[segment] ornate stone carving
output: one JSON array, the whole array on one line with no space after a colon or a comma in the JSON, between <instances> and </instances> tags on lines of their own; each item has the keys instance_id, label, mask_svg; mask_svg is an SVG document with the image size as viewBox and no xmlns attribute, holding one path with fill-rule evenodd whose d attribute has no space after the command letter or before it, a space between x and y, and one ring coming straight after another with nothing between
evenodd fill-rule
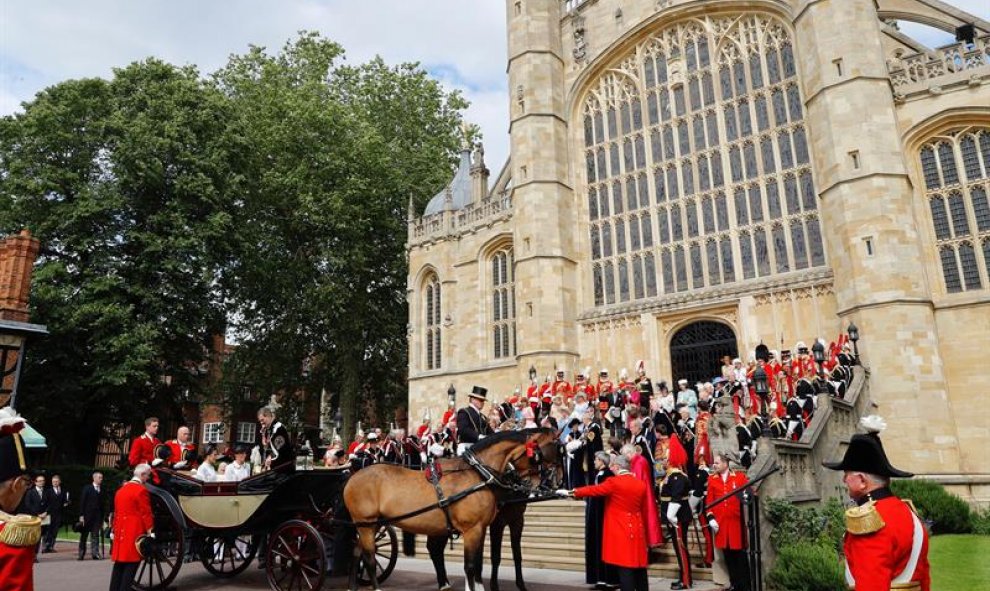
<instances>
[{"instance_id":1,"label":"ornate stone carving","mask_svg":"<svg viewBox=\"0 0 990 591\"><path fill-rule=\"evenodd\" d=\"M576 62L582 63L587 58L587 49L585 19L579 16L573 19L572 23L574 39L574 46L572 54Z\"/></svg>"}]
</instances>

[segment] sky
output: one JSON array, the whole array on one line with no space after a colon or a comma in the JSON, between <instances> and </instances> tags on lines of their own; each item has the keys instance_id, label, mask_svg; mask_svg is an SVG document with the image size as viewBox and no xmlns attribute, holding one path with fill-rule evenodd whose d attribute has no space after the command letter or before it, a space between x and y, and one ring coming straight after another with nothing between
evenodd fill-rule
<instances>
[{"instance_id":1,"label":"sky","mask_svg":"<svg viewBox=\"0 0 990 591\"><path fill-rule=\"evenodd\" d=\"M178 65L193 64L206 74L224 65L231 54L244 53L250 45L260 45L276 51L301 30L317 31L343 45L351 63L361 63L379 54L389 63L418 62L450 89L460 89L472 103L464 117L482 129L489 168L497 175L508 153L508 96L506 72L505 0L0 0L0 115L12 114L42 89L66 79L111 76L112 69L152 55ZM927 27L905 23L901 30L932 47L952 42L952 37ZM948 0L953 4L990 21L990 0Z\"/></svg>"}]
</instances>

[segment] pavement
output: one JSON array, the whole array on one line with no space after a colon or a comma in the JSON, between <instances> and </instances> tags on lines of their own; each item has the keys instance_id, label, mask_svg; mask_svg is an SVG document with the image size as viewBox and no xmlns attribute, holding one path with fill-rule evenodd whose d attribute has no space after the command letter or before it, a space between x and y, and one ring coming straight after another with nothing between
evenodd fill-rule
<instances>
[{"instance_id":1,"label":"pavement","mask_svg":"<svg viewBox=\"0 0 990 591\"><path fill-rule=\"evenodd\" d=\"M75 542L58 542L55 553L41 554L39 563L35 565L35 591L105 591L108 587L112 565L110 560L93 561L89 559L78 561ZM219 579L210 574L197 562L184 564L170 589L178 591L208 591L224 589L265 590L270 589L264 572L253 566L233 579ZM426 559L400 557L393 573L382 586L384 591L438 591L432 564ZM584 582L583 573L559 570L524 568L523 575L528 591L567 591L591 589ZM464 590L463 564L448 562L447 569L455 591ZM501 570L501 590L515 591L511 562L503 562ZM343 576L326 579L323 589L329 591L347 590L347 580ZM650 578L650 590L665 591L670 588L670 579ZM711 590L717 588L708 584L695 584L695 590ZM484 589L490 589L487 577ZM490 571L486 563L485 575Z\"/></svg>"}]
</instances>

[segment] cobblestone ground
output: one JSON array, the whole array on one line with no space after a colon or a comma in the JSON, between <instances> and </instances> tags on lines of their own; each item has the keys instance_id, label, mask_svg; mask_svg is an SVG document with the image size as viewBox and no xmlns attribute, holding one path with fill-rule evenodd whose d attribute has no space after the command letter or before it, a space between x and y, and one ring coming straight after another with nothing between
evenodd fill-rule
<instances>
[{"instance_id":1,"label":"cobblestone ground","mask_svg":"<svg viewBox=\"0 0 990 591\"><path fill-rule=\"evenodd\" d=\"M83 561L76 561L76 546L72 543L58 543L56 553L43 554L35 568L35 591L105 591L108 587L112 563L108 560L94 561L87 559ZM177 578L170 588L179 591L201 591L225 589L264 590L269 589L264 572L253 566L234 579L220 580L205 571L201 564L196 562L183 565ZM431 563L427 560L400 558L395 571L383 586L384 591L436 591L437 587ZM528 591L572 591L576 589L590 589L584 583L582 573L542 569L523 569ZM464 589L462 564L448 563L448 571L455 590ZM330 578L323 586L326 591L347 590L347 581L343 578ZM650 585L650 590L667 591L670 587L670 580L653 578ZM515 586L511 578L501 580L501 590L514 591ZM500 571L503 576L512 576L511 563L509 569ZM711 586L696 585L695 589L715 589ZM489 589L487 577L484 589Z\"/></svg>"}]
</instances>

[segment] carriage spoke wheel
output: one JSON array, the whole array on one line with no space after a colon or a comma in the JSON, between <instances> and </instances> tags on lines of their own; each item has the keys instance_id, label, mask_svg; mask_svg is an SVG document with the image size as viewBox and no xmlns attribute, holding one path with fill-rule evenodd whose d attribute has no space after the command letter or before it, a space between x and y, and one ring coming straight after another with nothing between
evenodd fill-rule
<instances>
[{"instance_id":1,"label":"carriage spoke wheel","mask_svg":"<svg viewBox=\"0 0 990 591\"><path fill-rule=\"evenodd\" d=\"M376 532L374 557L377 579L379 585L387 579L394 569L398 556L398 541L396 529L390 525L379 528ZM363 554L358 563L358 582L363 585L370 585L371 581L368 578Z\"/></svg>"},{"instance_id":2,"label":"carriage spoke wheel","mask_svg":"<svg viewBox=\"0 0 990 591\"><path fill-rule=\"evenodd\" d=\"M250 565L258 549L258 537L250 534L230 534L226 535L208 535L203 538L200 553L200 559L205 569L217 577L226 578L232 577L242 572Z\"/></svg>"},{"instance_id":3,"label":"carriage spoke wheel","mask_svg":"<svg viewBox=\"0 0 990 591\"><path fill-rule=\"evenodd\" d=\"M266 566L268 582L274 591L312 591L321 589L326 573L326 548L320 533L311 525L301 520L290 520L279 525L269 537Z\"/></svg>"},{"instance_id":4,"label":"carriage spoke wheel","mask_svg":"<svg viewBox=\"0 0 990 591\"><path fill-rule=\"evenodd\" d=\"M139 564L132 588L142 591L159 591L167 588L177 576L185 554L185 537L179 523L174 519L162 502L152 495L155 538L150 545L150 551Z\"/></svg>"}]
</instances>

